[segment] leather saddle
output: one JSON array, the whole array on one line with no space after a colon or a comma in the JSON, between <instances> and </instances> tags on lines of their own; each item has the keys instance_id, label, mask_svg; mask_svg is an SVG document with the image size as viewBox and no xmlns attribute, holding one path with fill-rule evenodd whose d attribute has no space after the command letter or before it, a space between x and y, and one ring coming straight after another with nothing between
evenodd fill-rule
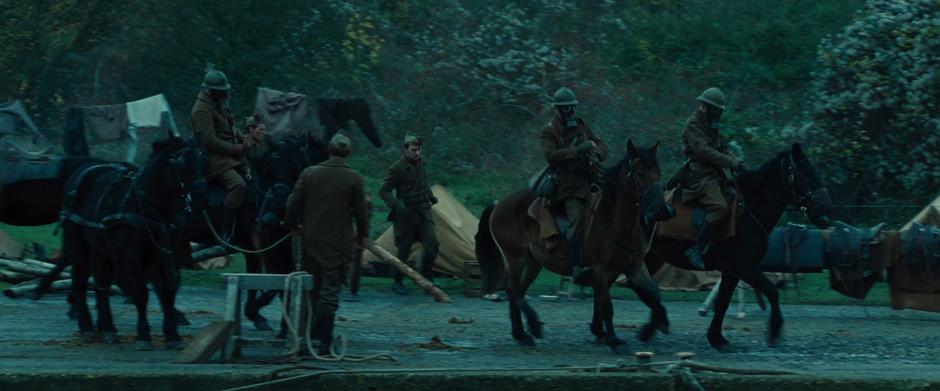
<instances>
[{"instance_id":1,"label":"leather saddle","mask_svg":"<svg viewBox=\"0 0 940 391\"><path fill-rule=\"evenodd\" d=\"M876 281L882 281L883 271L891 262L890 257L884 255L884 247L886 237L883 231L884 223L870 228L858 228L837 220L826 238L825 262L830 270L830 288L847 296L860 299L865 297Z\"/></svg>"},{"instance_id":2,"label":"leather saddle","mask_svg":"<svg viewBox=\"0 0 940 391\"><path fill-rule=\"evenodd\" d=\"M665 238L695 242L698 238L698 232L693 223L693 217L697 214L705 215L705 209L695 203L683 203L674 188L665 192L666 203L672 205L676 211L676 216L668 220L658 222L656 228L656 236ZM737 218L739 211L737 203L732 200L729 204L729 216L723 223L716 227L712 237L712 242L717 243L731 238L735 236Z\"/></svg>"},{"instance_id":3,"label":"leather saddle","mask_svg":"<svg viewBox=\"0 0 940 391\"><path fill-rule=\"evenodd\" d=\"M811 229L804 225L788 223L785 227L774 228L768 242L768 247L761 264L764 271L777 272L820 272L824 267L824 245L822 231L817 229Z\"/></svg>"},{"instance_id":4,"label":"leather saddle","mask_svg":"<svg viewBox=\"0 0 940 391\"><path fill-rule=\"evenodd\" d=\"M913 223L909 230L902 233L901 238L901 246L902 264L912 276L918 279L923 279L940 272L940 228L917 223Z\"/></svg>"},{"instance_id":5,"label":"leather saddle","mask_svg":"<svg viewBox=\"0 0 940 391\"><path fill-rule=\"evenodd\" d=\"M546 199L542 197L536 197L527 209L527 215L538 225L538 238L532 252L538 256L562 258L567 257L564 233L568 226L568 217L563 207L558 207L559 205L546 206ZM585 237L589 234L594 213L586 212L585 231ZM595 211L602 197L599 193L593 197L593 204L589 207Z\"/></svg>"}]
</instances>

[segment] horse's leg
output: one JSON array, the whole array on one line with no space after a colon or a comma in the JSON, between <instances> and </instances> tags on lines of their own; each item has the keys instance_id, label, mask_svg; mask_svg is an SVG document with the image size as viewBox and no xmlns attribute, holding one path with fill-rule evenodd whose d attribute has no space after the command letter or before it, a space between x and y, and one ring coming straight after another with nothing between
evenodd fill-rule
<instances>
[{"instance_id":1,"label":"horse's leg","mask_svg":"<svg viewBox=\"0 0 940 391\"><path fill-rule=\"evenodd\" d=\"M244 314L246 318L252 321L257 330L272 330L267 320L260 312L261 306L258 300L256 290L248 290L246 300L244 307ZM248 254L244 254L246 262L246 273L259 274L263 272L260 257L256 254Z\"/></svg>"},{"instance_id":2,"label":"horse's leg","mask_svg":"<svg viewBox=\"0 0 940 391\"><path fill-rule=\"evenodd\" d=\"M604 343L604 339L605 335L603 322L602 315L600 309L596 300L593 300L593 310L592 321L590 325L590 330L592 334L596 337L595 342L599 344Z\"/></svg>"},{"instance_id":3,"label":"horse's leg","mask_svg":"<svg viewBox=\"0 0 940 391\"><path fill-rule=\"evenodd\" d=\"M515 340L521 345L528 346L535 346L534 337L524 330L521 313L525 292L522 286L521 276L524 268L524 262L519 258L514 259L507 257L508 264L506 290L509 304L512 335Z\"/></svg>"},{"instance_id":4,"label":"horse's leg","mask_svg":"<svg viewBox=\"0 0 940 391\"><path fill-rule=\"evenodd\" d=\"M128 259L128 265L134 265L134 274L129 277L130 296L134 303L137 313L137 325L136 346L137 350L153 350L149 324L147 316L148 291L144 275L145 271L138 266L140 264L134 264L135 260Z\"/></svg>"},{"instance_id":5,"label":"horse's leg","mask_svg":"<svg viewBox=\"0 0 940 391\"><path fill-rule=\"evenodd\" d=\"M95 264L95 289L96 305L98 314L97 325L97 329L105 343L115 343L117 331L113 321L113 316L110 305L110 288L113 282L114 270L114 265L113 258L109 259L102 257L102 261Z\"/></svg>"},{"instance_id":6,"label":"horse's leg","mask_svg":"<svg viewBox=\"0 0 940 391\"><path fill-rule=\"evenodd\" d=\"M524 294L521 300L521 308L526 317L526 321L530 334L536 338L543 338L543 333L542 326L544 322L541 322L537 313L525 299ZM526 257L526 263L524 267L521 284L520 285L522 292L526 292L537 277L542 269L542 265L529 253Z\"/></svg>"},{"instance_id":7,"label":"horse's leg","mask_svg":"<svg viewBox=\"0 0 940 391\"><path fill-rule=\"evenodd\" d=\"M163 312L163 320L162 327L164 335L165 347L168 349L177 349L182 348L183 344L182 339L178 332L178 328L175 316L175 301L176 295L174 270L170 270L172 263L168 264L163 262L159 257L170 255L156 254L147 254L151 259L146 263L151 270L152 282Z\"/></svg>"},{"instance_id":8,"label":"horse's leg","mask_svg":"<svg viewBox=\"0 0 940 391\"><path fill-rule=\"evenodd\" d=\"M76 316L80 334L85 339L90 338L94 332L94 328L87 302L87 296L88 280L90 276L90 251L83 235L82 228L67 221L64 225L63 238L63 258L70 261L73 265L71 274L72 278L72 284L70 292L71 304Z\"/></svg>"},{"instance_id":9,"label":"horse's leg","mask_svg":"<svg viewBox=\"0 0 940 391\"><path fill-rule=\"evenodd\" d=\"M773 347L777 346L782 333L782 327L784 322L779 304L779 293L776 287L760 270L758 265L749 265L743 268L742 277L744 281L751 285L759 295L762 294L769 301L771 308L771 313L768 325L768 346Z\"/></svg>"},{"instance_id":10,"label":"horse's leg","mask_svg":"<svg viewBox=\"0 0 940 391\"><path fill-rule=\"evenodd\" d=\"M707 333L707 338L711 346L720 351L726 351L729 347L729 341L723 337L722 330L724 317L731 301L732 296L739 280L739 276L734 272L722 271L722 276L717 297L714 303L714 313L713 318Z\"/></svg>"},{"instance_id":11,"label":"horse's leg","mask_svg":"<svg viewBox=\"0 0 940 391\"><path fill-rule=\"evenodd\" d=\"M613 310L612 299L610 293L610 284L601 276L595 270L595 274L592 280L592 285L594 292L595 305L599 310L605 332L604 341L615 353L620 354L626 353L627 343L616 335L615 328L613 322Z\"/></svg>"},{"instance_id":12,"label":"horse's leg","mask_svg":"<svg viewBox=\"0 0 940 391\"><path fill-rule=\"evenodd\" d=\"M654 280L651 277L645 264L642 264L639 270L628 279L629 286L637 295L640 300L651 310L650 321L641 328L638 334L638 339L645 342L652 338L657 330L667 335L669 334L669 322L666 309L663 305L662 300L661 292Z\"/></svg>"}]
</instances>

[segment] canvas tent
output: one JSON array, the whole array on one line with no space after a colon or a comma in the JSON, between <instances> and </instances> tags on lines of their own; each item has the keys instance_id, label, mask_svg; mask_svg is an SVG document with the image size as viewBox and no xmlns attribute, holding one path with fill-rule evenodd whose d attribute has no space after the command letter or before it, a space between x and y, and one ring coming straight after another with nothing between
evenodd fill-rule
<instances>
[{"instance_id":1,"label":"canvas tent","mask_svg":"<svg viewBox=\"0 0 940 391\"><path fill-rule=\"evenodd\" d=\"M456 276L463 276L464 262L476 259L474 248L474 237L477 231L478 219L443 187L439 185L434 185L431 190L439 202L432 207L432 214L436 227L436 232L440 247L434 270L441 273ZM397 251L395 246L393 230L390 226L374 243L393 254ZM410 265L415 266L420 258L423 247L419 244L415 244L410 259L406 261ZM372 262L382 262L373 254L367 251L363 258L363 263L367 265Z\"/></svg>"},{"instance_id":2,"label":"canvas tent","mask_svg":"<svg viewBox=\"0 0 940 391\"><path fill-rule=\"evenodd\" d=\"M20 101L15 100L5 103L0 103L0 136L22 133L27 133L35 139L40 135L37 127L33 122Z\"/></svg>"},{"instance_id":3,"label":"canvas tent","mask_svg":"<svg viewBox=\"0 0 940 391\"><path fill-rule=\"evenodd\" d=\"M940 196L939 196L926 206L913 218L902 227L901 231L909 230L913 223L917 223L934 226L940 226Z\"/></svg>"},{"instance_id":4,"label":"canvas tent","mask_svg":"<svg viewBox=\"0 0 940 391\"><path fill-rule=\"evenodd\" d=\"M120 160L137 163L142 163L149 154L149 150L143 154L138 154L139 144L149 146L153 140L166 138L168 130L179 136L168 102L163 94L159 94L146 98L122 104L90 106L73 106L68 110L65 134L65 151L67 155L90 155L110 160Z\"/></svg>"},{"instance_id":5,"label":"canvas tent","mask_svg":"<svg viewBox=\"0 0 940 391\"><path fill-rule=\"evenodd\" d=\"M299 93L280 91L264 87L257 88L255 112L260 114L267 128L267 132L272 135L284 133L294 130L305 129L309 128L307 102L307 96Z\"/></svg>"},{"instance_id":6,"label":"canvas tent","mask_svg":"<svg viewBox=\"0 0 940 391\"><path fill-rule=\"evenodd\" d=\"M904 266L906 255L898 248L898 258L888 275L890 288L891 306L895 309L914 309L927 311L940 312L940 278L936 273L925 275L914 273ZM940 196L938 196L901 228L897 235L903 239L915 223L929 226L940 227ZM924 249L928 248L925 244Z\"/></svg>"}]
</instances>

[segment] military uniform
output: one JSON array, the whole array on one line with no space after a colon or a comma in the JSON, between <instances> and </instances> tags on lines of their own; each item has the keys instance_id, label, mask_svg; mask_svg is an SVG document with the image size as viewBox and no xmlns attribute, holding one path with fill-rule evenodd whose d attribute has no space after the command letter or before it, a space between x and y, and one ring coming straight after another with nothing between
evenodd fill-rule
<instances>
[{"instance_id":1,"label":"military uniform","mask_svg":"<svg viewBox=\"0 0 940 391\"><path fill-rule=\"evenodd\" d=\"M573 125L557 111L550 122L540 132L540 147L555 182L554 191L546 195L549 207L562 203L568 218L569 225L565 231L569 260L572 265L574 277L577 283L588 273L578 273L584 269L579 270L582 250L581 246L585 228L585 216L586 200L590 193L591 182L595 175L595 168L591 168L592 158L598 162L606 160L608 152L608 146L596 136L586 122L580 118L575 118ZM555 95L555 106L574 106L577 102L572 91L562 87ZM588 145L593 141L596 146Z\"/></svg>"},{"instance_id":2,"label":"military uniform","mask_svg":"<svg viewBox=\"0 0 940 391\"><path fill-rule=\"evenodd\" d=\"M231 209L237 209L242 205L246 194L246 184L243 174L247 174L247 167L244 154L236 156L236 146L241 144L244 136L234 125L234 118L230 111L219 106L203 91L198 96L191 113L191 122L194 133L207 153L208 166L206 172L206 180L217 182L224 187L227 193L224 203L225 207Z\"/></svg>"},{"instance_id":3,"label":"military uniform","mask_svg":"<svg viewBox=\"0 0 940 391\"><path fill-rule=\"evenodd\" d=\"M432 281L432 269L439 250L439 245L431 212L431 205L437 202L429 187L424 161L412 162L408 157L403 157L389 168L379 192L384 203L391 209L387 220L392 221L398 258L404 262L410 258L412 246L416 242L420 242L424 248L423 255L420 264L420 272L426 278ZM394 276L396 283L400 284L403 276L396 270Z\"/></svg>"},{"instance_id":4,"label":"military uniform","mask_svg":"<svg viewBox=\"0 0 940 391\"><path fill-rule=\"evenodd\" d=\"M728 217L728 202L724 195L722 187L731 175L730 171L746 169L744 163L730 152L725 141L719 135L717 124L725 104L724 94L717 88L712 87L704 91L697 99L701 104L692 116L688 119L682 135L683 153L688 159L688 166L678 175L682 189L682 199L683 203L696 202L706 208L706 215L702 218L693 215L693 223L699 234L697 241L685 254L693 268L705 269L703 256L714 228Z\"/></svg>"},{"instance_id":5,"label":"military uniform","mask_svg":"<svg viewBox=\"0 0 940 391\"><path fill-rule=\"evenodd\" d=\"M327 161L307 168L303 171L287 201L285 225L295 227L302 213L303 232L304 270L314 275L315 285L310 297L316 308L316 315L313 327L315 337L321 341L321 353L327 351L331 342L335 314L339 304L339 295L348 264L354 255L356 239L366 238L369 231L369 221L363 179L358 173L349 167L344 158L332 155ZM334 140L340 137L348 144L346 136L335 136Z\"/></svg>"},{"instance_id":6,"label":"military uniform","mask_svg":"<svg viewBox=\"0 0 940 391\"><path fill-rule=\"evenodd\" d=\"M722 185L729 177L726 172L736 165L739 160L728 150L726 142L720 136L717 129L712 129L709 125L704 113L697 110L687 121L682 137L684 155L689 159L689 165L682 178L682 199L684 203L697 202L707 209L706 221L710 224L719 224L727 217L728 209L727 202L722 190Z\"/></svg>"}]
</instances>

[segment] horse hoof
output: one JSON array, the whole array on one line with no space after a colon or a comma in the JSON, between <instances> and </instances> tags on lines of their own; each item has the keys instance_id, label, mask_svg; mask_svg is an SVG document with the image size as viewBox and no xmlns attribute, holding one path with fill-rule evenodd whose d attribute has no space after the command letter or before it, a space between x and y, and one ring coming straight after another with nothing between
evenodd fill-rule
<instances>
[{"instance_id":1,"label":"horse hoof","mask_svg":"<svg viewBox=\"0 0 940 391\"><path fill-rule=\"evenodd\" d=\"M725 353L730 352L730 343L727 339L720 335L714 336L709 335L708 340L710 345L719 352Z\"/></svg>"},{"instance_id":2,"label":"horse hoof","mask_svg":"<svg viewBox=\"0 0 940 391\"><path fill-rule=\"evenodd\" d=\"M268 331L273 330L269 323L267 319L266 319L262 317L259 319L257 319L253 321L256 330L263 331Z\"/></svg>"},{"instance_id":3,"label":"horse hoof","mask_svg":"<svg viewBox=\"0 0 940 391\"><path fill-rule=\"evenodd\" d=\"M151 341L142 340L138 340L135 344L135 349L139 351L149 351L153 350L153 346Z\"/></svg>"},{"instance_id":4,"label":"horse hoof","mask_svg":"<svg viewBox=\"0 0 940 391\"><path fill-rule=\"evenodd\" d=\"M542 322L538 322L537 326L531 327L530 328L530 334L534 337L538 339L540 339L544 337L543 329L542 325L545 323Z\"/></svg>"},{"instance_id":5,"label":"horse hoof","mask_svg":"<svg viewBox=\"0 0 940 391\"><path fill-rule=\"evenodd\" d=\"M537 345L536 344L535 339L531 336L527 336L520 338L516 338L516 342L521 346L533 347Z\"/></svg>"},{"instance_id":6,"label":"horse hoof","mask_svg":"<svg viewBox=\"0 0 940 391\"><path fill-rule=\"evenodd\" d=\"M80 332L80 338L82 342L87 343L95 342L95 333L90 331L83 331L85 332Z\"/></svg>"},{"instance_id":7,"label":"horse hoof","mask_svg":"<svg viewBox=\"0 0 940 391\"><path fill-rule=\"evenodd\" d=\"M191 323L182 312L177 312L175 316L175 320L177 325L180 326L186 326L191 325Z\"/></svg>"},{"instance_id":8,"label":"horse hoof","mask_svg":"<svg viewBox=\"0 0 940 391\"><path fill-rule=\"evenodd\" d=\"M109 344L113 344L118 342L116 333L114 332L103 332L101 335L104 342Z\"/></svg>"},{"instance_id":9,"label":"horse hoof","mask_svg":"<svg viewBox=\"0 0 940 391\"><path fill-rule=\"evenodd\" d=\"M709 311L706 307L702 307L698 309L698 312L699 316L703 317L707 316L707 315Z\"/></svg>"},{"instance_id":10,"label":"horse hoof","mask_svg":"<svg viewBox=\"0 0 940 391\"><path fill-rule=\"evenodd\" d=\"M643 326L638 334L638 339L642 342L647 342L652 339L655 335L657 328L649 324Z\"/></svg>"},{"instance_id":11,"label":"horse hoof","mask_svg":"<svg viewBox=\"0 0 940 391\"><path fill-rule=\"evenodd\" d=\"M167 350L179 350L183 349L185 343L181 340L173 340L171 341L165 341L164 345Z\"/></svg>"}]
</instances>

